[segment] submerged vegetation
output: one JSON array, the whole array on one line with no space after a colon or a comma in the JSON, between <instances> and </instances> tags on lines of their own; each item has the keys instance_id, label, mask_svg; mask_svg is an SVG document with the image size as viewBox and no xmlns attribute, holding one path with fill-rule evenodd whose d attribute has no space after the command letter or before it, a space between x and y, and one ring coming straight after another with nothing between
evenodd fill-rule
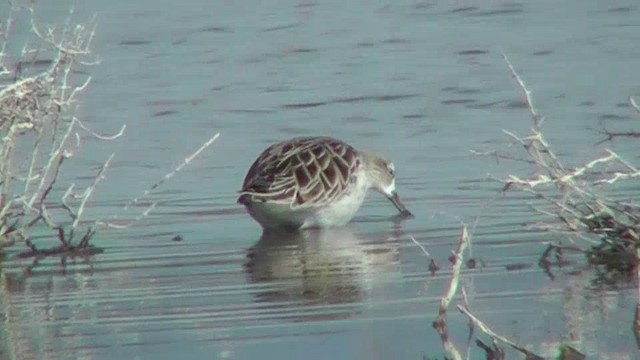
<instances>
[{"instance_id":1,"label":"submerged vegetation","mask_svg":"<svg viewBox=\"0 0 640 360\"><path fill-rule=\"evenodd\" d=\"M525 150L526 158L508 153L491 152L494 157L525 162L533 167L532 175L525 177L511 175L504 179L493 178L503 184L503 191L518 190L527 192L537 199L543 199L551 208L533 208L551 219L534 227L566 235L573 244L565 248L584 252L590 264L603 267L607 272L628 273L635 271L637 263L636 250L640 232L640 204L631 199L617 200L607 197L607 186L626 180L640 178L640 170L612 150L604 148L605 155L581 165L571 167L566 165L546 140L541 129L544 119L534 107L531 93L509 61L505 58L512 74L522 91L532 120L531 134L520 136L505 130L504 132ZM638 132L614 133L604 130L608 141L618 136L638 137ZM548 257L551 251L545 251L539 263L546 270L552 264ZM630 107L640 115L640 108L631 96L628 100ZM557 251L563 249L562 244L554 244L549 248Z\"/></svg>"},{"instance_id":2,"label":"submerged vegetation","mask_svg":"<svg viewBox=\"0 0 640 360\"><path fill-rule=\"evenodd\" d=\"M631 199L622 201L613 199L606 195L607 186L621 181L640 177L640 170L610 149L604 149L606 155L579 166L570 167L565 165L546 140L541 129L544 119L534 107L531 93L509 60L505 57L508 67L524 96L524 103L532 119L531 134L520 136L508 131L503 132L525 151L526 156L497 151L486 152L472 151L476 154L526 163L533 167L532 173L526 177L510 175L505 178L491 177L503 185L501 193L518 190L531 194L533 199L542 199L549 207L532 207L536 211L546 216L549 220L533 225L537 228L560 234L560 239L569 240L572 245L550 244L540 257L539 266L550 274L550 267L563 265L562 250L578 251L585 254L587 263L594 267L599 278L606 278L608 282L640 280L639 264L640 204ZM467 347L467 353L471 352L471 341L476 328L492 341L488 345L477 337L475 345L483 351L486 359L507 359L503 346L507 346L522 354L524 359L545 359L511 340L496 333L471 312L464 286L461 286L463 304L458 304L456 308L468 318L470 330ZM448 335L446 316L448 306L458 289L464 252L471 240L464 225L457 249L454 253L453 270L449 285L442 298L439 314L433 325L440 336L444 349L452 360L466 358L453 344ZM584 359L585 355L568 345L561 345L552 358L565 360ZM633 331L640 347L640 294L634 318L627 328ZM605 129L603 133L608 137L600 143L610 141L617 137L640 137L640 132L631 131L615 133ZM629 107L640 115L640 108L634 99L629 97Z\"/></svg>"},{"instance_id":3,"label":"submerged vegetation","mask_svg":"<svg viewBox=\"0 0 640 360\"><path fill-rule=\"evenodd\" d=\"M19 242L29 247L17 257L39 257L53 255L90 255L102 251L89 243L98 228L121 228L129 226L147 215L154 208L155 202L135 219L127 222L115 221L85 221L83 216L86 205L116 154L111 154L93 175L90 184L82 189L74 183L61 183L60 176L65 164L73 159L86 137L102 141L111 141L121 137L126 129L126 124L115 134L103 135L93 131L76 116L80 96L91 82L90 67L100 63L91 50L96 28L95 19L83 24L71 24L73 10L62 27L41 25L36 19L35 10L11 6L5 19L0 19L0 163L0 251ZM48 228L59 241L59 246L42 249L37 248L30 238L30 231L38 226ZM145 191L140 197L147 195L174 175L217 139L219 133L209 139L172 171ZM20 48L11 42L14 29L19 25L16 21L29 22L31 37L20 41L26 45ZM125 210L139 201L136 197L124 206Z\"/></svg>"},{"instance_id":4,"label":"submerged vegetation","mask_svg":"<svg viewBox=\"0 0 640 360\"><path fill-rule=\"evenodd\" d=\"M51 229L60 241L60 247L48 252L75 251L89 247L89 241L95 232L95 224L85 225L81 223L83 212L88 201L105 172L113 156L108 158L94 176L92 184L83 189L78 189L75 184L61 184L58 180L64 164L71 160L79 149L82 136L88 134L98 139L111 140L123 135L124 127L115 135L103 136L92 131L75 115L79 96L90 85L91 77L84 71L87 67L98 63L91 50L92 42L95 32L95 22L73 25L69 21L61 28L37 25L34 10L30 10L32 41L25 41L26 45L18 52L9 50L18 48L11 41L16 18L24 18L26 10L13 7L0 26L0 131L2 138L0 150L0 247L6 247L22 241L30 247L30 252L34 254L39 252L30 240L29 232L34 227L43 225ZM62 196L56 199L53 194L61 192Z\"/></svg>"}]
</instances>

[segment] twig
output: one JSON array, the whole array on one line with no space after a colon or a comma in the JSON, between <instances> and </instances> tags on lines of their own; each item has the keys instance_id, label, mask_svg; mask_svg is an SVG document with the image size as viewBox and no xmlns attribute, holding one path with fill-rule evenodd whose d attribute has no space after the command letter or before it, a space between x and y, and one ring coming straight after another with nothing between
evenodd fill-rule
<instances>
[{"instance_id":1,"label":"twig","mask_svg":"<svg viewBox=\"0 0 640 360\"><path fill-rule=\"evenodd\" d=\"M197 156L208 147L213 144L220 135L220 133L217 133L204 143L193 153L184 159L185 160L172 171L167 174L158 182L154 184L148 189L144 191L141 195L133 199L122 208L126 211L132 206L138 203L140 199L148 195L152 191L156 189L172 177L188 164ZM96 221L96 225L107 227L105 228L122 229L127 228L145 218L156 206L158 202L153 202L150 206L146 208L144 212L131 221L121 224L115 222L119 219L114 215L110 221Z\"/></svg>"},{"instance_id":2,"label":"twig","mask_svg":"<svg viewBox=\"0 0 640 360\"><path fill-rule=\"evenodd\" d=\"M63 151L66 141L72 132L75 122L73 118L71 122L68 127L59 144L57 148L55 148L55 144L51 144L55 149L50 156L49 160L46 165L41 176L41 178L36 190L34 192L27 204L28 207L32 207L38 196L40 194L44 191L48 193L45 188L45 184L49 173L52 169L52 167L57 166L53 170L55 172L59 171L59 166L61 165L63 156ZM49 190L53 186L53 182L50 182L48 186ZM39 201L41 202L45 199L42 196ZM57 165L54 164L58 161Z\"/></svg>"},{"instance_id":3,"label":"twig","mask_svg":"<svg viewBox=\"0 0 640 360\"><path fill-rule=\"evenodd\" d=\"M626 179L640 176L640 170L623 159L614 152L608 149L604 149L611 155L609 157L616 160L626 168L628 172L615 172L613 177L607 179L607 178L600 179L594 182L594 184L598 184L605 183L611 184L621 179Z\"/></svg>"},{"instance_id":4,"label":"twig","mask_svg":"<svg viewBox=\"0 0 640 360\"><path fill-rule=\"evenodd\" d=\"M9 34L11 31L13 23L13 17L14 7L10 4L6 20L6 24L0 28L2 37L2 44L0 47L0 76L8 75L10 72L5 65L4 62L6 54L6 49L9 39Z\"/></svg>"},{"instance_id":5,"label":"twig","mask_svg":"<svg viewBox=\"0 0 640 360\"><path fill-rule=\"evenodd\" d=\"M95 189L100 180L104 179L104 173L108 167L110 162L113 158L115 154L112 153L100 169L97 174L93 181L92 185L87 188L82 196L82 199L79 206L74 220L71 227L71 231L74 231L77 227L80 220L86 204L91 195Z\"/></svg>"},{"instance_id":6,"label":"twig","mask_svg":"<svg viewBox=\"0 0 640 360\"><path fill-rule=\"evenodd\" d=\"M454 359L459 360L463 357L451 342L448 336L448 332L446 320L446 312L449 305L457 291L463 260L463 253L469 242L466 224L463 224L457 249L454 254L456 260L453 266L452 276L447 290L441 299L440 304L439 311L437 319L433 322L433 326L439 334L444 348Z\"/></svg>"},{"instance_id":7,"label":"twig","mask_svg":"<svg viewBox=\"0 0 640 360\"><path fill-rule=\"evenodd\" d=\"M463 262L463 253L469 243L468 238L467 227L463 224L459 241L458 246L454 254L456 260L453 266L452 276L447 290L441 300L439 310L439 315L436 321L437 322L443 321L446 314L446 310L457 291L459 280Z\"/></svg>"},{"instance_id":8,"label":"twig","mask_svg":"<svg viewBox=\"0 0 640 360\"><path fill-rule=\"evenodd\" d=\"M609 149L604 149L619 162L625 166L629 171L635 172L639 172L640 170L634 166L629 163L618 155L618 154L614 152Z\"/></svg>"},{"instance_id":9,"label":"twig","mask_svg":"<svg viewBox=\"0 0 640 360\"><path fill-rule=\"evenodd\" d=\"M475 155L482 156L489 156L493 157L497 160L502 159L531 164L536 164L533 160L526 159L521 157L517 157L509 154L498 151L480 151L471 149L470 152Z\"/></svg>"},{"instance_id":10,"label":"twig","mask_svg":"<svg viewBox=\"0 0 640 360\"><path fill-rule=\"evenodd\" d=\"M73 220L77 217L75 213L71 208L71 207L68 202L68 198L73 195L73 190L75 187L75 183L72 183L67 189L63 195L61 200L61 204L62 208L66 210L70 218Z\"/></svg>"},{"instance_id":11,"label":"twig","mask_svg":"<svg viewBox=\"0 0 640 360\"><path fill-rule=\"evenodd\" d=\"M45 199L53 188L59 174L60 169L65 158L61 153L56 156L57 162L51 163L53 167L53 175L49 183L43 191L38 206L39 209L38 214L34 219L25 225L25 228L29 228L35 224L38 220L43 219L48 226L52 228L58 228L59 226L52 220L48 214L44 199ZM31 208L31 204L27 204L27 208Z\"/></svg>"},{"instance_id":12,"label":"twig","mask_svg":"<svg viewBox=\"0 0 640 360\"><path fill-rule=\"evenodd\" d=\"M519 85L525 96L526 104L530 112L532 119L534 123L534 127L537 128L540 126L543 120L539 116L537 112L534 107L530 91L526 87L524 82L519 75L509 60L506 54L503 54L503 57L507 64L510 70L512 75Z\"/></svg>"},{"instance_id":13,"label":"twig","mask_svg":"<svg viewBox=\"0 0 640 360\"><path fill-rule=\"evenodd\" d=\"M474 326L478 328L487 335L492 338L500 341L510 346L516 350L527 356L527 359L538 359L542 360L543 358L536 354L529 351L523 347L518 345L510 340L502 336L495 333L486 325L475 316L471 312L466 306L461 305L457 305L458 310L467 316Z\"/></svg>"},{"instance_id":14,"label":"twig","mask_svg":"<svg viewBox=\"0 0 640 360\"><path fill-rule=\"evenodd\" d=\"M629 103L633 109L635 109L640 115L640 107L633 98L633 97L630 96L628 99L629 101Z\"/></svg>"},{"instance_id":15,"label":"twig","mask_svg":"<svg viewBox=\"0 0 640 360\"><path fill-rule=\"evenodd\" d=\"M601 132L608 136L602 140L598 141L595 145L599 145L605 142L610 141L617 137L627 137L636 138L640 137L640 132L634 131L630 131L614 132L610 131L605 128Z\"/></svg>"},{"instance_id":16,"label":"twig","mask_svg":"<svg viewBox=\"0 0 640 360\"><path fill-rule=\"evenodd\" d=\"M23 193L25 197L28 196L31 183L34 179L33 174L34 168L38 158L39 152L39 148L42 138L40 135L35 142L33 152L32 150L30 165L28 170L26 179Z\"/></svg>"},{"instance_id":17,"label":"twig","mask_svg":"<svg viewBox=\"0 0 640 360\"><path fill-rule=\"evenodd\" d=\"M89 128L84 125L83 122L78 119L74 117L75 120L81 128L94 137L100 140L114 140L122 136L123 135L126 128L126 124L125 124L121 127L120 131L113 135L102 135L97 133L93 131Z\"/></svg>"},{"instance_id":18,"label":"twig","mask_svg":"<svg viewBox=\"0 0 640 360\"><path fill-rule=\"evenodd\" d=\"M122 224L118 224L112 221L112 222L97 221L95 225L103 226L107 228L116 229L124 229L128 228L132 225L140 221L144 218L157 206L158 202L153 202L145 211L132 220L128 222ZM115 216L114 219L115 221Z\"/></svg>"},{"instance_id":19,"label":"twig","mask_svg":"<svg viewBox=\"0 0 640 360\"><path fill-rule=\"evenodd\" d=\"M430 256L430 255L423 245L420 244L413 236L409 236L410 240L417 246L419 247L424 254L426 256Z\"/></svg>"},{"instance_id":20,"label":"twig","mask_svg":"<svg viewBox=\"0 0 640 360\"><path fill-rule=\"evenodd\" d=\"M140 196L133 199L124 207L125 212L130 207L134 205L138 202L140 198L147 196L150 192L154 190L160 186L177 173L185 166L188 164L197 156L214 142L220 135L220 133L216 133L216 134L199 147L196 151L189 156L185 158L185 160L172 171L168 173L158 182L154 184L148 189L143 192Z\"/></svg>"},{"instance_id":21,"label":"twig","mask_svg":"<svg viewBox=\"0 0 640 360\"><path fill-rule=\"evenodd\" d=\"M81 85L73 87L72 91L71 92L68 96L65 96L65 93L61 93L61 101L71 101L71 100L76 98L77 94L78 94L84 90L88 86L92 79L91 76L88 76L84 83ZM68 77L70 72L71 72L71 66L68 66L65 70L65 77ZM72 61L74 60L69 60Z\"/></svg>"},{"instance_id":22,"label":"twig","mask_svg":"<svg viewBox=\"0 0 640 360\"><path fill-rule=\"evenodd\" d=\"M53 33L53 29L49 28L46 35L43 35L36 24L34 20L35 16L33 8L30 9L32 15L31 18L31 24L33 33L44 42L49 44L58 50L61 54L76 55L86 55L90 54L90 50L88 50L88 46L91 44L87 44L87 48L83 49L79 47L75 49L71 47L66 47L64 44L64 37L60 42L56 42L55 37ZM71 15L73 11L70 11L70 15ZM93 36L90 37L92 40Z\"/></svg>"},{"instance_id":23,"label":"twig","mask_svg":"<svg viewBox=\"0 0 640 360\"><path fill-rule=\"evenodd\" d=\"M613 132L608 130L603 126L602 133L607 136L602 140L597 142L595 145L598 145L608 141L610 141L617 137L623 137L640 138L640 132L636 131L629 131ZM636 112L640 114L640 107L631 95L628 99L629 104Z\"/></svg>"}]
</instances>

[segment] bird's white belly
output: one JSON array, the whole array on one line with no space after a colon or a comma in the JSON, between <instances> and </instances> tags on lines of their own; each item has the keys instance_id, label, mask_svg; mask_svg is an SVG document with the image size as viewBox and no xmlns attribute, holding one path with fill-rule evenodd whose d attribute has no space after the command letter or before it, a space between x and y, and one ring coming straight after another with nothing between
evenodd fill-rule
<instances>
[{"instance_id":1,"label":"bird's white belly","mask_svg":"<svg viewBox=\"0 0 640 360\"><path fill-rule=\"evenodd\" d=\"M367 191L355 191L344 195L344 196L339 199L318 209L307 217L301 228L324 227L329 227L345 225L350 221L361 206L364 200Z\"/></svg>"},{"instance_id":2,"label":"bird's white belly","mask_svg":"<svg viewBox=\"0 0 640 360\"><path fill-rule=\"evenodd\" d=\"M254 202L248 205L247 208L251 216L265 228L272 229L283 228L302 229L318 227L332 227L344 225L350 221L361 206L365 198L367 192L367 188L364 179L359 179L353 187L344 192L342 196L322 206L314 207L307 207L303 206L291 208L289 204L280 203L258 202Z\"/></svg>"}]
</instances>

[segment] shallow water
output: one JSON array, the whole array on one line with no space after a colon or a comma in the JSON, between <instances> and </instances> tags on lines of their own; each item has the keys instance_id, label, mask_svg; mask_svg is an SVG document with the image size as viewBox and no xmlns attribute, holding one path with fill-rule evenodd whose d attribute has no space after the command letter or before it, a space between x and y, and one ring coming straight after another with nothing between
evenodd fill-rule
<instances>
[{"instance_id":1,"label":"shallow water","mask_svg":"<svg viewBox=\"0 0 640 360\"><path fill-rule=\"evenodd\" d=\"M634 72L640 59L640 9L633 2L545 1L527 3L460 1L456 2L288 1L261 3L191 1L187 4L166 1L117 3L93 1L75 3L74 19L82 21L97 13L95 48L102 64L87 69L94 79L81 101L80 117L96 131L114 132L126 123L126 136L109 143L86 138L80 155L64 169L63 180L87 184L110 152L116 156L87 210L86 219L135 218L152 200L160 203L151 215L127 230L101 230L92 241L106 252L88 259L47 258L35 263L10 257L3 261L0 276L0 353L3 359L124 358L152 359L195 358L419 359L444 355L440 339L431 326L451 274L447 258L458 241L461 220L472 225L472 253L481 266L465 270L463 280L473 312L498 332L541 354L547 354L562 341L595 358L635 359L637 349L630 328L637 294L633 284L599 285L593 272L580 270L584 259L575 255L573 266L556 272L553 280L537 267L537 260L554 235L527 230L523 224L543 219L529 208L530 197L516 193L496 197L501 186L485 181L487 174L529 173L524 165L473 156L468 150L504 148L508 141L501 129L525 134L531 123L502 55L507 54L532 91L538 110L545 115L544 132L557 151L571 164L600 155L605 147L612 147L632 163L640 163L636 142L623 140L594 147L602 124L613 130L637 129L638 117L625 104L627 96L640 96L640 86ZM234 200L247 167L267 144L292 136L317 134L339 137L357 147L380 150L395 161L400 195L417 218L398 224L389 219L395 210L384 198L372 194L349 228L294 237L261 237L260 229ZM124 213L121 207L161 178L217 131L222 135L214 145L130 212ZM71 3L44 1L38 3L40 20L62 22ZM448 332L460 349L466 347L467 321L451 307ZM410 235L424 245L441 269L433 276L428 272L429 260L409 239ZM617 188L614 197L637 198L637 185ZM43 230L36 244L55 243ZM18 25L16 39L27 36L27 29ZM472 358L481 356L479 349L473 349Z\"/></svg>"}]
</instances>

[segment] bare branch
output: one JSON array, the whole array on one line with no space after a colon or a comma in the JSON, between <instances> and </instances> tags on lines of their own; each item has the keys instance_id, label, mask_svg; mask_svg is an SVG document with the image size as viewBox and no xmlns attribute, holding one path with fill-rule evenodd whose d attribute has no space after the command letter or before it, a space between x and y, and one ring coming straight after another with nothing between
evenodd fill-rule
<instances>
[{"instance_id":1,"label":"bare branch","mask_svg":"<svg viewBox=\"0 0 640 360\"><path fill-rule=\"evenodd\" d=\"M178 166L172 171L166 174L163 179L158 182L154 184L148 189L143 192L141 196L138 197L131 200L124 208L125 211L131 206L135 205L139 200L141 198L147 196L150 192L154 190L171 178L203 151L213 143L220 135L220 133L217 133L203 144L193 153L189 156Z\"/></svg>"},{"instance_id":2,"label":"bare branch","mask_svg":"<svg viewBox=\"0 0 640 360\"><path fill-rule=\"evenodd\" d=\"M513 161L526 163L531 164L536 164L533 160L526 159L522 157L517 157L510 154L497 151L486 151L470 150L471 154L482 156L491 156L497 159L495 160L502 159L509 160Z\"/></svg>"},{"instance_id":3,"label":"bare branch","mask_svg":"<svg viewBox=\"0 0 640 360\"><path fill-rule=\"evenodd\" d=\"M453 265L453 270L449 286L447 290L441 299L440 304L438 318L433 322L433 326L439 334L442 342L445 349L455 360L462 359L461 354L451 342L449 338L446 320L446 312L449 305L456 293L459 285L459 280L463 262L463 253L469 243L469 239L466 225L463 224L457 249L454 254L455 256L455 262Z\"/></svg>"},{"instance_id":4,"label":"bare branch","mask_svg":"<svg viewBox=\"0 0 640 360\"><path fill-rule=\"evenodd\" d=\"M443 321L448 307L451 301L456 294L459 283L459 279L463 262L464 264L463 253L469 243L469 240L466 225L463 225L457 249L454 254L456 260L453 269L452 277L447 290L442 298L440 303L438 320L435 322Z\"/></svg>"},{"instance_id":5,"label":"bare branch","mask_svg":"<svg viewBox=\"0 0 640 360\"><path fill-rule=\"evenodd\" d=\"M58 153L57 157L57 162L53 164L53 174L51 179L47 186L43 189L42 194L38 203L39 209L38 216L24 227L28 228L34 225L39 219L43 219L48 226L52 228L58 228L59 226L52 220L47 211L44 199L46 199L49 193L53 188L59 174L60 169L65 157ZM31 204L27 204L30 209Z\"/></svg>"},{"instance_id":6,"label":"bare branch","mask_svg":"<svg viewBox=\"0 0 640 360\"><path fill-rule=\"evenodd\" d=\"M64 41L64 36L62 41L56 41L54 33L55 28L48 28L45 36L35 23L35 15L32 7L30 10L32 14L31 19L31 24L33 33L44 42L49 44L54 47L58 50L60 54L65 55L87 55L91 53L91 52L88 48L89 44L88 43L86 48L78 47L77 48L65 46ZM73 11L71 11L70 14L71 15ZM90 37L93 38L93 35Z\"/></svg>"},{"instance_id":7,"label":"bare branch","mask_svg":"<svg viewBox=\"0 0 640 360\"><path fill-rule=\"evenodd\" d=\"M132 220L127 222L121 223L116 223L115 221L109 222L97 221L96 224L107 228L118 229L125 229L142 220L159 204L155 202L145 209L145 211Z\"/></svg>"},{"instance_id":8,"label":"bare branch","mask_svg":"<svg viewBox=\"0 0 640 360\"><path fill-rule=\"evenodd\" d=\"M80 220L86 204L98 183L104 178L104 173L108 167L110 162L113 158L115 154L112 153L109 157L105 162L98 172L91 186L87 188L82 196L82 199L79 207L77 211L77 215L72 225L72 229L76 229Z\"/></svg>"},{"instance_id":9,"label":"bare branch","mask_svg":"<svg viewBox=\"0 0 640 360\"><path fill-rule=\"evenodd\" d=\"M49 172L53 171L56 175L48 187L49 191L53 185L53 182L57 176L57 173L64 157L63 155L63 151L66 141L72 132L75 121L73 118L71 123L68 127L60 142L59 146L53 151L44 169L37 188L34 192L27 204L28 207L32 207L39 195L44 191ZM39 201L41 202L45 199L46 195L41 195Z\"/></svg>"},{"instance_id":10,"label":"bare branch","mask_svg":"<svg viewBox=\"0 0 640 360\"><path fill-rule=\"evenodd\" d=\"M607 130L606 127L602 126L602 133L606 135L604 139L597 142L596 145L602 144L602 143L613 140L615 138L619 137L640 138L640 131L623 131L615 132ZM640 107L635 100L629 96L628 101L630 105L636 112L640 114Z\"/></svg>"},{"instance_id":11,"label":"bare branch","mask_svg":"<svg viewBox=\"0 0 640 360\"><path fill-rule=\"evenodd\" d=\"M605 149L608 154L572 168L565 167L544 137L539 127L542 122L539 114L532 105L531 93L506 57L508 67L526 98L526 103L534 123L529 134L525 136L519 136L507 131L503 131L514 141L521 144L535 167L533 174L525 176L511 175L499 180L503 183L503 192L510 189L517 189L530 194L536 199L543 199L551 209L534 206L534 210L553 218L549 223L536 223L537 227L565 235L570 234L572 242L576 238L586 242L587 246L584 250L592 264L605 264L605 272L628 274L630 270L638 266L632 249L640 233L640 204L630 203L612 199L597 191L606 191L605 185L628 179L640 178L640 170L611 150ZM605 127L606 141L618 136L640 137L640 132L633 131L621 132L610 132ZM636 112L640 113L640 108L633 98L629 98L629 103ZM518 158L509 153L502 158Z\"/></svg>"},{"instance_id":12,"label":"bare branch","mask_svg":"<svg viewBox=\"0 0 640 360\"><path fill-rule=\"evenodd\" d=\"M537 128L541 125L542 121L534 107L533 102L531 97L531 93L526 87L524 82L516 71L506 55L507 54L503 54L503 57L507 64L510 70L512 75L519 85L525 97L525 102L530 112L535 128Z\"/></svg>"},{"instance_id":13,"label":"bare branch","mask_svg":"<svg viewBox=\"0 0 640 360\"><path fill-rule=\"evenodd\" d=\"M76 184L72 183L67 189L62 197L61 204L63 209L65 209L72 220L75 220L77 217L75 213L72 209L68 202L69 197L72 196L73 190Z\"/></svg>"},{"instance_id":14,"label":"bare branch","mask_svg":"<svg viewBox=\"0 0 640 360\"><path fill-rule=\"evenodd\" d=\"M123 209L126 211L130 207L138 203L141 198L147 195L171 178L203 151L208 147L213 144L216 139L221 135L217 133L200 146L196 151L187 157L186 157L184 161L172 171L164 176L160 181L154 184L148 189L143 192L143 194L131 200ZM146 217L156 206L158 202L153 202L150 206L146 208L144 212L131 221L123 223L118 223L117 217L113 216L111 220L107 222L103 221L97 221L96 225L104 226L108 228L122 229L127 228Z\"/></svg>"},{"instance_id":15,"label":"bare branch","mask_svg":"<svg viewBox=\"0 0 640 360\"><path fill-rule=\"evenodd\" d=\"M10 6L11 13L6 25L0 23L0 135L2 142L0 149L0 230L10 231L26 239L26 230L40 222L55 231L62 244L60 252L72 248L71 241L87 202L111 158L103 166L93 184L85 191L76 212L68 200L75 197L73 184L67 188L62 198L62 207L72 219L71 230L67 235L64 226L57 223L51 213L46 200L56 187L63 163L74 155L80 144L80 137L74 125L79 124L84 131L96 136L74 117L77 98L89 85L91 77L79 80L73 76L77 63L90 63L91 44L95 34L95 21L88 25L71 25L72 8L63 27L59 29L52 26L44 27L36 25L34 9L29 9L31 26L36 39L36 47L27 42L18 54L15 71L10 71L6 63L8 47L8 32L12 27L14 6ZM29 160L13 163L13 148L25 138L34 140ZM80 241L86 246L94 230L89 227ZM34 65L39 61L50 64L45 71L39 71ZM50 54L42 49L55 51L51 58L39 59L40 54ZM40 252L31 245L32 254ZM18 136L26 133L33 134L29 137ZM49 147L48 151L42 151L43 146Z\"/></svg>"},{"instance_id":16,"label":"bare branch","mask_svg":"<svg viewBox=\"0 0 640 360\"><path fill-rule=\"evenodd\" d=\"M629 103L633 109L635 109L640 115L640 107L633 98L634 97L628 97Z\"/></svg>"},{"instance_id":17,"label":"bare branch","mask_svg":"<svg viewBox=\"0 0 640 360\"><path fill-rule=\"evenodd\" d=\"M430 255L423 245L420 244L413 236L409 236L410 240L417 246L419 247L425 256L430 256Z\"/></svg>"},{"instance_id":18,"label":"bare branch","mask_svg":"<svg viewBox=\"0 0 640 360\"><path fill-rule=\"evenodd\" d=\"M610 131L605 128L603 128L602 133L606 135L606 137L602 140L598 141L595 145L599 145L605 142L613 140L614 138L621 137L639 138L640 136L640 132L636 131L628 131L614 132Z\"/></svg>"},{"instance_id":19,"label":"bare branch","mask_svg":"<svg viewBox=\"0 0 640 360\"><path fill-rule=\"evenodd\" d=\"M80 127L88 133L92 135L94 137L101 140L114 140L122 136L123 135L126 128L126 123L125 125L124 123L119 132L113 135L102 135L97 133L93 131L87 127L78 119L76 119L77 122Z\"/></svg>"},{"instance_id":20,"label":"bare branch","mask_svg":"<svg viewBox=\"0 0 640 360\"><path fill-rule=\"evenodd\" d=\"M527 359L543 359L542 357L531 352L519 345L518 345L505 337L499 335L494 332L486 325L475 316L471 312L466 306L457 305L458 310L467 316L474 326L478 328L483 332L492 338L500 341L510 346L516 350L527 356Z\"/></svg>"}]
</instances>

